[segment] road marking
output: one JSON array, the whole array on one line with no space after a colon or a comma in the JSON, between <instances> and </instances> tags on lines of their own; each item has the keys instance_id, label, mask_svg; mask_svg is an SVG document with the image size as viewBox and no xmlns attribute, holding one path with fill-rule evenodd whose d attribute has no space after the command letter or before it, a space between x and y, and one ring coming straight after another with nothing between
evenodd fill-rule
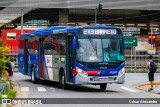
<instances>
[{"instance_id":1,"label":"road marking","mask_svg":"<svg viewBox=\"0 0 160 107\"><path fill-rule=\"evenodd\" d=\"M29 87L21 87L21 92L28 92L29 91Z\"/></svg>"},{"instance_id":2,"label":"road marking","mask_svg":"<svg viewBox=\"0 0 160 107\"><path fill-rule=\"evenodd\" d=\"M37 87L38 89L38 91L48 91L43 87Z\"/></svg>"},{"instance_id":3,"label":"road marking","mask_svg":"<svg viewBox=\"0 0 160 107\"><path fill-rule=\"evenodd\" d=\"M49 89L54 90L56 88L51 88Z\"/></svg>"},{"instance_id":4,"label":"road marking","mask_svg":"<svg viewBox=\"0 0 160 107\"><path fill-rule=\"evenodd\" d=\"M126 87L124 87L122 86L121 88L128 91L133 92L140 92Z\"/></svg>"}]
</instances>

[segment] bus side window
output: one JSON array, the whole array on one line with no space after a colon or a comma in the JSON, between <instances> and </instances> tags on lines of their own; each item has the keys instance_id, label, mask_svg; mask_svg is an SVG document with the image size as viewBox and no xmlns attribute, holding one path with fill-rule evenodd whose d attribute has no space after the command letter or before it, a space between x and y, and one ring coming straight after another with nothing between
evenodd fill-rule
<instances>
[{"instance_id":1,"label":"bus side window","mask_svg":"<svg viewBox=\"0 0 160 107\"><path fill-rule=\"evenodd\" d=\"M20 54L24 54L24 40L20 38L19 43L19 52Z\"/></svg>"},{"instance_id":2,"label":"bus side window","mask_svg":"<svg viewBox=\"0 0 160 107\"><path fill-rule=\"evenodd\" d=\"M61 44L60 43L59 50L60 55L64 55L65 54L65 50L63 45Z\"/></svg>"},{"instance_id":3,"label":"bus side window","mask_svg":"<svg viewBox=\"0 0 160 107\"><path fill-rule=\"evenodd\" d=\"M29 42L28 51L31 55L32 54L34 53L33 48L33 38L30 38L28 42Z\"/></svg>"},{"instance_id":4,"label":"bus side window","mask_svg":"<svg viewBox=\"0 0 160 107\"><path fill-rule=\"evenodd\" d=\"M47 41L44 45L45 54L56 54L57 52L55 50L55 46L51 43L47 43Z\"/></svg>"},{"instance_id":5,"label":"bus side window","mask_svg":"<svg viewBox=\"0 0 160 107\"><path fill-rule=\"evenodd\" d=\"M52 36L48 35L45 39L44 44L44 54L49 55L53 55L57 54L56 47L57 44L56 41L53 40Z\"/></svg>"},{"instance_id":6,"label":"bus side window","mask_svg":"<svg viewBox=\"0 0 160 107\"><path fill-rule=\"evenodd\" d=\"M33 46L34 54L38 54L38 49L37 51L38 47L38 40L35 39L33 42Z\"/></svg>"},{"instance_id":7,"label":"bus side window","mask_svg":"<svg viewBox=\"0 0 160 107\"><path fill-rule=\"evenodd\" d=\"M65 35L59 35L59 38L57 42L58 42L58 54L61 55L65 55L66 53L66 42L64 36Z\"/></svg>"}]
</instances>

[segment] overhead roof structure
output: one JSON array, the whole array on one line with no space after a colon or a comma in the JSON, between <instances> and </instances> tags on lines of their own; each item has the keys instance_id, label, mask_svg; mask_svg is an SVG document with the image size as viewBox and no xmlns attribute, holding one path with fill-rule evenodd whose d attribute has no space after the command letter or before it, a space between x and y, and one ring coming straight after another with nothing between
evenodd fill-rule
<instances>
[{"instance_id":1,"label":"overhead roof structure","mask_svg":"<svg viewBox=\"0 0 160 107\"><path fill-rule=\"evenodd\" d=\"M0 25L2 26L4 24L9 23L13 20L21 16L21 10L23 9L23 12L24 14L30 11L31 9L32 11L32 8L20 8L9 7L2 9L0 12Z\"/></svg>"},{"instance_id":2,"label":"overhead roof structure","mask_svg":"<svg viewBox=\"0 0 160 107\"><path fill-rule=\"evenodd\" d=\"M106 9L128 9L145 10L160 10L160 0L0 0L0 7L18 7L35 8L80 8L95 9L96 7L99 3L103 4L103 8Z\"/></svg>"},{"instance_id":3,"label":"overhead roof structure","mask_svg":"<svg viewBox=\"0 0 160 107\"><path fill-rule=\"evenodd\" d=\"M0 0L0 7L4 7L4 9L0 10L0 26L5 25L3 24L8 23L21 16L21 10L23 9L24 14L34 9L41 8L67 8L71 10L76 8L77 9L95 9L98 5L99 3L103 4L103 9L108 9L110 10L117 9L115 10L120 9L137 10L160 10L160 0Z\"/></svg>"}]
</instances>

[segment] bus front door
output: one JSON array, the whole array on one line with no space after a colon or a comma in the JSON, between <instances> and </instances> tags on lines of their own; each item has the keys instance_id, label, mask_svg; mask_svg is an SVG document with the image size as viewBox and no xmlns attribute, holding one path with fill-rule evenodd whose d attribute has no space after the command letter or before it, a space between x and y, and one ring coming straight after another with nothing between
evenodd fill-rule
<instances>
[{"instance_id":1,"label":"bus front door","mask_svg":"<svg viewBox=\"0 0 160 107\"><path fill-rule=\"evenodd\" d=\"M24 49L24 75L27 75L28 71L28 58L29 60L28 56L29 58L28 47L28 39L25 40Z\"/></svg>"},{"instance_id":2,"label":"bus front door","mask_svg":"<svg viewBox=\"0 0 160 107\"><path fill-rule=\"evenodd\" d=\"M38 49L38 65L39 77L41 78L45 78L44 73L44 61L45 63L44 56L44 45L43 47L44 38L39 38Z\"/></svg>"},{"instance_id":3,"label":"bus front door","mask_svg":"<svg viewBox=\"0 0 160 107\"><path fill-rule=\"evenodd\" d=\"M74 64L72 63L74 62L73 59L74 55L72 51L72 46L73 36L66 36L66 82L70 82L70 78L72 77L72 69Z\"/></svg>"}]
</instances>

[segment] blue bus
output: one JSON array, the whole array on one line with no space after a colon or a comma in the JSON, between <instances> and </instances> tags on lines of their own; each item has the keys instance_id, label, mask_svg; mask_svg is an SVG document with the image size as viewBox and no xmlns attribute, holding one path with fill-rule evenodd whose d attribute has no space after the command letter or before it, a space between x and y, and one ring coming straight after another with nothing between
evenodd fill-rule
<instances>
[{"instance_id":1,"label":"blue bus","mask_svg":"<svg viewBox=\"0 0 160 107\"><path fill-rule=\"evenodd\" d=\"M82 85L87 84L96 85L100 85L100 89L105 90L108 83L114 83L123 84L125 81L125 69L124 48L124 44L123 33L119 27L113 26L107 26L100 24L98 25L78 26L74 27L70 26L56 26L48 28L36 30L36 31L32 33L28 33L20 35L19 41L18 60L19 66L19 70L22 74L27 75L31 77L31 81L34 83L38 82L40 79L44 80L48 80L55 81L59 82L59 86L67 90L69 84L76 85Z\"/></svg>"}]
</instances>

